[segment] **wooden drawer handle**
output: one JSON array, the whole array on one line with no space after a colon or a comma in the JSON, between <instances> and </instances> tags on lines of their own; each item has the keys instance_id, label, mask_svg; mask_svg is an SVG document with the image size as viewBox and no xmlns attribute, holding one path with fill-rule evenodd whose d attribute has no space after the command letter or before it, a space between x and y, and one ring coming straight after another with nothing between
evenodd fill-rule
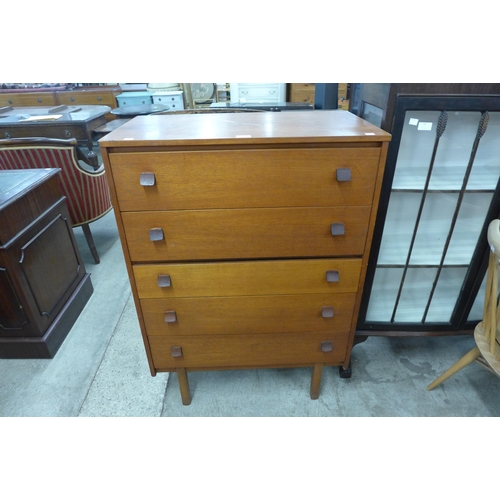
<instances>
[{"instance_id":1,"label":"wooden drawer handle","mask_svg":"<svg viewBox=\"0 0 500 500\"><path fill-rule=\"evenodd\" d=\"M329 352L333 351L333 345L332 341L322 341L320 345L322 353L323 352Z\"/></svg>"},{"instance_id":2,"label":"wooden drawer handle","mask_svg":"<svg viewBox=\"0 0 500 500\"><path fill-rule=\"evenodd\" d=\"M322 309L321 313L323 318L329 318L334 317L334 308L330 306L324 306L326 307L322 307Z\"/></svg>"},{"instance_id":3,"label":"wooden drawer handle","mask_svg":"<svg viewBox=\"0 0 500 500\"><path fill-rule=\"evenodd\" d=\"M169 287L171 286L171 280L170 275L166 274L164 275L158 275L157 281L158 285L160 288Z\"/></svg>"},{"instance_id":4,"label":"wooden drawer handle","mask_svg":"<svg viewBox=\"0 0 500 500\"><path fill-rule=\"evenodd\" d=\"M153 241L160 241L164 239L164 237L163 230L160 228L152 228L149 233L150 235L150 240Z\"/></svg>"},{"instance_id":5,"label":"wooden drawer handle","mask_svg":"<svg viewBox=\"0 0 500 500\"><path fill-rule=\"evenodd\" d=\"M155 174L150 172L142 172L140 175L140 185L143 186L154 186L156 181L155 178Z\"/></svg>"},{"instance_id":6,"label":"wooden drawer handle","mask_svg":"<svg viewBox=\"0 0 500 500\"><path fill-rule=\"evenodd\" d=\"M177 321L176 312L174 311L166 311L164 314L164 321L167 323L172 323Z\"/></svg>"},{"instance_id":7,"label":"wooden drawer handle","mask_svg":"<svg viewBox=\"0 0 500 500\"><path fill-rule=\"evenodd\" d=\"M330 227L330 229L332 236L344 235L345 233L345 228L343 223L332 223Z\"/></svg>"},{"instance_id":8,"label":"wooden drawer handle","mask_svg":"<svg viewBox=\"0 0 500 500\"><path fill-rule=\"evenodd\" d=\"M172 357L176 358L181 357L182 357L183 353L182 352L182 348L179 346L171 346L170 352Z\"/></svg>"},{"instance_id":9,"label":"wooden drawer handle","mask_svg":"<svg viewBox=\"0 0 500 500\"><path fill-rule=\"evenodd\" d=\"M352 180L352 173L350 168L338 168L336 171L336 178L338 182L347 182Z\"/></svg>"},{"instance_id":10,"label":"wooden drawer handle","mask_svg":"<svg viewBox=\"0 0 500 500\"><path fill-rule=\"evenodd\" d=\"M326 281L330 283L337 282L339 282L339 271L335 270L330 270L326 272Z\"/></svg>"}]
</instances>

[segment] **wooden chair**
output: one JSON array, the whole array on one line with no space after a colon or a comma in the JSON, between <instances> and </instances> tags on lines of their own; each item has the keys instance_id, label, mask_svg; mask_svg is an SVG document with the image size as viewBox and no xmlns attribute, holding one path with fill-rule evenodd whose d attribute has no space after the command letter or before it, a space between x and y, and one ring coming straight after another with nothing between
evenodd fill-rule
<instances>
[{"instance_id":1,"label":"wooden chair","mask_svg":"<svg viewBox=\"0 0 500 500\"><path fill-rule=\"evenodd\" d=\"M498 298L498 272L500 253L500 220L496 219L489 223L487 236L490 249L489 262L488 266L484 307L482 321L475 327L474 336L476 346L433 382L426 389L431 390L474 361L478 361L482 365L500 377L500 310Z\"/></svg>"},{"instance_id":2,"label":"wooden chair","mask_svg":"<svg viewBox=\"0 0 500 500\"><path fill-rule=\"evenodd\" d=\"M73 227L81 226L87 242L96 264L100 261L89 226L90 223L100 218L110 211L112 207L107 179L102 165L96 170L84 163L84 157L77 148L77 139L20 138L0 140L0 170L28 169L41 168L60 168L59 184L63 193L66 197L66 201Z\"/></svg>"}]
</instances>

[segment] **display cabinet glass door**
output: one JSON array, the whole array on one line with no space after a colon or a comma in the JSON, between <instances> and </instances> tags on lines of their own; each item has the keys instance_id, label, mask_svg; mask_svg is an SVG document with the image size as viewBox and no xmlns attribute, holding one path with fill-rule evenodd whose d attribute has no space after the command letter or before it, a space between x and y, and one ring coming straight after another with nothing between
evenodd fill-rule
<instances>
[{"instance_id":1,"label":"display cabinet glass door","mask_svg":"<svg viewBox=\"0 0 500 500\"><path fill-rule=\"evenodd\" d=\"M477 280L486 246L486 228L491 219L498 216L498 183L500 176L500 111L492 111L472 106L455 110L450 102L442 99L436 109L410 109L411 100L403 101L395 117L394 128L400 127L400 141L395 146L397 150L388 161L390 186L385 191L388 201L376 257L371 263L367 278L369 285L365 290L362 322L366 325L392 326L411 325L423 329L429 326L458 327L463 318L473 321L481 319L482 307L480 296L474 301L468 296Z\"/></svg>"}]
</instances>

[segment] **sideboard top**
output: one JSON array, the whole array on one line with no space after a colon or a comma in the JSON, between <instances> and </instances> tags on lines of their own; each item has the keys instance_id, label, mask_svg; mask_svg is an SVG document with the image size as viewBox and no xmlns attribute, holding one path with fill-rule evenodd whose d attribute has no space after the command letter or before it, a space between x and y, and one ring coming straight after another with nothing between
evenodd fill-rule
<instances>
[{"instance_id":1,"label":"sideboard top","mask_svg":"<svg viewBox=\"0 0 500 500\"><path fill-rule=\"evenodd\" d=\"M126 146L134 147L183 145L196 143L200 145L229 144L260 144L268 142L288 143L304 140L311 143L346 142L371 142L390 141L391 135L366 121L345 110L316 110L314 111L298 111L234 113L178 114L150 115L136 117L102 138L99 142L101 146L106 147Z\"/></svg>"},{"instance_id":2,"label":"sideboard top","mask_svg":"<svg viewBox=\"0 0 500 500\"><path fill-rule=\"evenodd\" d=\"M6 207L14 202L21 197L35 185L44 181L48 178L58 174L61 170L58 168L41 168L38 169L4 170L0 171L0 212Z\"/></svg>"}]
</instances>

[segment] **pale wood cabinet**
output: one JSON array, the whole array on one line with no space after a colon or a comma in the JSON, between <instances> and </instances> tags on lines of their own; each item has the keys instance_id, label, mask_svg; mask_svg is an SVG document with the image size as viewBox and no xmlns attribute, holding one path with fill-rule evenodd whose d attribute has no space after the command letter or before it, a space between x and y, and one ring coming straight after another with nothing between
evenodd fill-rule
<instances>
[{"instance_id":1,"label":"pale wood cabinet","mask_svg":"<svg viewBox=\"0 0 500 500\"><path fill-rule=\"evenodd\" d=\"M313 366L311 397L318 398L323 366L338 366L342 376L349 376L350 356L388 143L390 135L347 112L334 110L317 112L255 113L144 116L135 118L99 141L109 180L117 222L151 373L178 372L183 404L191 403L187 371L196 370Z\"/></svg>"},{"instance_id":2,"label":"pale wood cabinet","mask_svg":"<svg viewBox=\"0 0 500 500\"><path fill-rule=\"evenodd\" d=\"M291 102L315 104L315 93L316 83L288 83L288 101ZM347 109L348 105L347 98L348 83L339 83L338 88L339 108L343 109Z\"/></svg>"}]
</instances>

